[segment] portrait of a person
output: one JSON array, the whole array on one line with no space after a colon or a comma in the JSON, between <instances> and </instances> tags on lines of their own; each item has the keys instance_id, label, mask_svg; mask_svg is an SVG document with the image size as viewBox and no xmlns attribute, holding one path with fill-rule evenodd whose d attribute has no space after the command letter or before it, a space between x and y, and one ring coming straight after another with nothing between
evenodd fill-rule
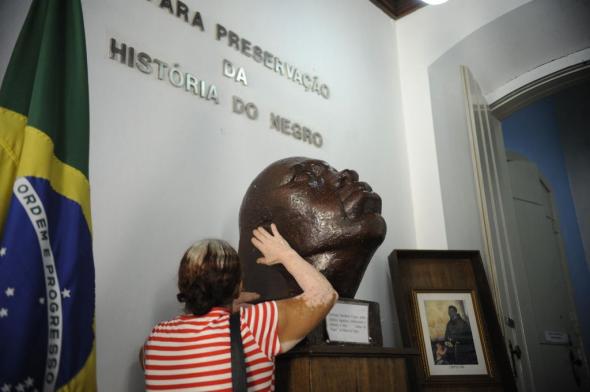
<instances>
[{"instance_id":1,"label":"portrait of a person","mask_svg":"<svg viewBox=\"0 0 590 392\"><path fill-rule=\"evenodd\" d=\"M437 360L440 360L440 364L477 364L477 358L474 345L472 332L468 321L463 319L454 305L449 305L448 308L449 321L447 322L444 339L444 348L437 347L435 352Z\"/></svg>"},{"instance_id":2,"label":"portrait of a person","mask_svg":"<svg viewBox=\"0 0 590 392\"><path fill-rule=\"evenodd\" d=\"M259 292L263 299L281 299L299 294L300 288L283 268L263 268L256 263L257 253L249 240L251 231L258 226L268 226L269 222L275 222L284 236L298 253L324 275L332 284L341 297L354 298L367 266L378 246L384 241L386 225L381 213L381 199L367 183L360 181L357 173L353 170L336 170L324 161L302 157L291 157L274 162L263 170L253 181L246 192L241 205L239 218L240 230L239 254L243 264L245 290Z\"/></svg>"}]
</instances>

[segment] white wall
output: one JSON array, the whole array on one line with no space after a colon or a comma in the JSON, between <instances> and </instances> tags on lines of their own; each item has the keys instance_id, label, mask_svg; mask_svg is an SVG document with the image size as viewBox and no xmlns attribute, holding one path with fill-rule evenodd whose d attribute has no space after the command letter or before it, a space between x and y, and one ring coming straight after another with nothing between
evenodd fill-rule
<instances>
[{"instance_id":1,"label":"white wall","mask_svg":"<svg viewBox=\"0 0 590 392\"><path fill-rule=\"evenodd\" d=\"M558 2L550 0L537 0L526 4L500 17L479 29L454 46L432 64L429 69L434 127L447 237L449 247L480 247L481 243L476 234L480 224L477 210L465 115L459 75L459 65L467 65L481 86L484 95L498 90L523 74L542 67L556 59L583 52L590 46L590 3L576 0L565 0Z\"/></svg>"},{"instance_id":2,"label":"white wall","mask_svg":"<svg viewBox=\"0 0 590 392\"><path fill-rule=\"evenodd\" d=\"M391 345L400 338L394 334L391 286L386 256L395 248L415 248L415 236L397 62L394 22L367 0L348 1L345 8L336 0L318 2L309 0L292 3L263 0L252 2L184 0L190 7L201 11L206 27L204 34L158 8L159 1L102 1L83 1L88 52L91 132L90 167L97 295L96 319L99 389L107 391L142 390L142 377L137 362L137 351L154 322L176 315L180 309L175 300L175 275L180 256L190 242L203 237L223 237L238 246L238 211L243 193L254 176L268 164L282 157L301 155L324 159L338 169L353 168L383 197L383 215L388 223L388 235L366 272L356 298L380 301L385 345ZM217 85L220 93L219 106L193 96L165 82L109 59L109 39L113 37L170 63L179 62L180 68ZM214 27L217 22L306 71L319 76L332 88L329 100L304 92L302 88L214 39ZM0 5L0 72L4 70L29 2L10 1ZM300 122L325 136L321 150L270 130L268 117L271 111ZM234 94L256 103L261 113L257 122L231 113L230 98ZM243 87L221 75L221 62L224 57L246 68L249 86Z\"/></svg>"},{"instance_id":3,"label":"white wall","mask_svg":"<svg viewBox=\"0 0 590 392\"><path fill-rule=\"evenodd\" d=\"M23 1L0 1L0 19L3 23L0 23L0 75L4 75L15 43L31 3L31 0L27 0Z\"/></svg>"},{"instance_id":4,"label":"white wall","mask_svg":"<svg viewBox=\"0 0 590 392\"><path fill-rule=\"evenodd\" d=\"M442 5L425 7L401 19L396 23L403 108L414 210L417 247L435 248L480 247L479 221L474 222L476 202L470 197L474 194L473 180L467 177L471 170L464 116L452 119L454 128L436 122L453 117L456 113L446 114L445 104L462 110L462 93L450 85L459 81L458 65L468 65L479 82L485 95L496 100L528 81L531 76L538 78L574 63L589 60L590 32L590 2L577 0L500 0L496 1L474 0L452 0ZM428 70L436 61L439 65L441 93L437 99L442 106L439 120L433 112L432 86ZM462 226L462 220L473 222L475 226ZM448 177L448 183L442 184L441 175ZM442 66L449 71L443 75ZM449 192L445 196L440 187ZM435 131L435 124L441 131ZM450 217L454 222L446 222Z\"/></svg>"},{"instance_id":5,"label":"white wall","mask_svg":"<svg viewBox=\"0 0 590 392\"><path fill-rule=\"evenodd\" d=\"M477 29L530 0L452 0L442 5L424 7L396 22L398 53L403 105L404 124L406 135L413 199L417 245L421 248L447 248L447 232L445 226L435 139L434 133L428 72L428 68L437 58Z\"/></svg>"}]
</instances>

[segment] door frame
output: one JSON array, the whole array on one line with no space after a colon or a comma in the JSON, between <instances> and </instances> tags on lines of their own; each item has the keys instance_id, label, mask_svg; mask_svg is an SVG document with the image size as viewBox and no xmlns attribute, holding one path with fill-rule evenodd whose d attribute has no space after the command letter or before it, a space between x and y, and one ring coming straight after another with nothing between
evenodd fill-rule
<instances>
[{"instance_id":1,"label":"door frame","mask_svg":"<svg viewBox=\"0 0 590 392\"><path fill-rule=\"evenodd\" d=\"M522 86L489 103L490 109L492 113L497 119L501 121L515 112L542 98L549 96L573 86L583 83L590 79L590 60L586 60L581 62L548 74Z\"/></svg>"},{"instance_id":2,"label":"door frame","mask_svg":"<svg viewBox=\"0 0 590 392\"><path fill-rule=\"evenodd\" d=\"M467 66L461 66L460 70L464 91L466 117L478 209L480 220L483 245L483 258L495 303L507 349L510 355L509 341L514 347L519 346L522 354L519 360L512 359L512 365L518 387L522 391L536 390L527 340L523 327L523 319L531 317L522 314L532 309L530 296L520 297L515 276L524 276L524 271L515 271L515 268L523 269L523 264L518 260L522 258L519 244L515 213L511 198L512 193L509 181L505 147L499 121L492 115L475 79Z\"/></svg>"},{"instance_id":3,"label":"door frame","mask_svg":"<svg viewBox=\"0 0 590 392\"><path fill-rule=\"evenodd\" d=\"M535 101L570 87L590 80L590 61L585 61L557 71L526 84L499 98L489 105L485 102L473 102L470 90L477 84L467 66L460 66L461 77L463 84L470 145L481 226L484 252L489 279L496 302L498 314L505 318L500 321L505 339L521 345L522 359L515 362L516 372L524 376L516 380L522 390L535 390L527 341L522 328L508 328L512 318L517 325L522 325L523 313L530 312L530 298L516 298L513 302L506 298L509 293L517 293L515 282L511 277L518 259L522 257L516 229L516 218L513 204L507 197L511 195L506 158L506 152L500 125L501 120ZM589 373L588 362L583 348L581 352L585 373ZM566 276L566 284L570 299L574 304L570 281ZM478 104L485 108L482 114L474 113L473 107ZM576 319L574 327L579 331L579 325ZM490 130L487 135L481 128ZM488 123L482 127L481 121ZM563 254L563 244L559 245Z\"/></svg>"}]
</instances>

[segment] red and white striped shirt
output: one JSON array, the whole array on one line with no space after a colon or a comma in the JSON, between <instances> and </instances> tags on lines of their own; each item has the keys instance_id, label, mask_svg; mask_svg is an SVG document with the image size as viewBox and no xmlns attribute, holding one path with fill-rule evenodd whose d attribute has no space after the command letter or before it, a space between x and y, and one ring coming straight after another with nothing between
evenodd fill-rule
<instances>
[{"instance_id":1,"label":"red and white striped shirt","mask_svg":"<svg viewBox=\"0 0 590 392\"><path fill-rule=\"evenodd\" d=\"M181 315L172 320L160 323L154 327L144 346L144 357L146 390L232 391L229 316L229 310L222 308L214 308L203 316ZM281 351L277 333L278 311L275 301L268 301L240 310L241 332L247 370L248 391L274 391L274 357Z\"/></svg>"}]
</instances>

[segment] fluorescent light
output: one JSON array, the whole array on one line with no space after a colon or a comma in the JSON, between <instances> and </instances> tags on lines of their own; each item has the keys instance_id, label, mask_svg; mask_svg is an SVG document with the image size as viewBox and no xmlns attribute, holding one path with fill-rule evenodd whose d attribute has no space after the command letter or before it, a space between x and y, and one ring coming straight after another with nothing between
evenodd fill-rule
<instances>
[{"instance_id":1,"label":"fluorescent light","mask_svg":"<svg viewBox=\"0 0 590 392\"><path fill-rule=\"evenodd\" d=\"M449 0L421 0L424 2L431 5L438 5L444 3Z\"/></svg>"}]
</instances>

